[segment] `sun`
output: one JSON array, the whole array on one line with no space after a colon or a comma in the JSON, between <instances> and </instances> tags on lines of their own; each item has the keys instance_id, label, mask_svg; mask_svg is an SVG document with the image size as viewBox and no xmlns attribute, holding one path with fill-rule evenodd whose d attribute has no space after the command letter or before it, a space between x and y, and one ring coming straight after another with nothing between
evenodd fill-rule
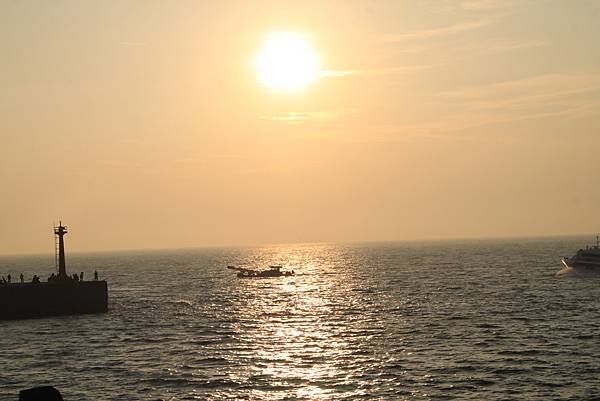
<instances>
[{"instance_id":1,"label":"sun","mask_svg":"<svg viewBox=\"0 0 600 401\"><path fill-rule=\"evenodd\" d=\"M257 55L254 64L259 81L268 88L275 91L290 92L300 91L318 80L320 69L320 59L313 49L309 41L301 34L290 32L279 32L268 35L263 46Z\"/></svg>"}]
</instances>

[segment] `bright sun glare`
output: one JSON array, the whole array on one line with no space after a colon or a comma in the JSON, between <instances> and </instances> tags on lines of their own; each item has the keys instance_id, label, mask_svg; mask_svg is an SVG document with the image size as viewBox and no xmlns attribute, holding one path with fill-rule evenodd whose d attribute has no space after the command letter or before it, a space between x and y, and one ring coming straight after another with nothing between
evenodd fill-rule
<instances>
[{"instance_id":1,"label":"bright sun glare","mask_svg":"<svg viewBox=\"0 0 600 401\"><path fill-rule=\"evenodd\" d=\"M319 74L320 60L305 37L296 33L286 32L270 33L255 60L255 66L260 82L271 90L290 92L302 90L308 85L317 81Z\"/></svg>"}]
</instances>

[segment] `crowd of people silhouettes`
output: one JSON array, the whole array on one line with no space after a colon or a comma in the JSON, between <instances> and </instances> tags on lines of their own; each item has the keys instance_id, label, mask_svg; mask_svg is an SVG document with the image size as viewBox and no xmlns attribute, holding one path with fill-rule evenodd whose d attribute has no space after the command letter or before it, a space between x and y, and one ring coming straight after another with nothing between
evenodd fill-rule
<instances>
[{"instance_id":1,"label":"crowd of people silhouettes","mask_svg":"<svg viewBox=\"0 0 600 401\"><path fill-rule=\"evenodd\" d=\"M80 272L79 275L75 273L71 276L66 278L69 281L73 281L77 282L80 281L84 281L84 272ZM0 279L0 284L10 284L12 279L10 273L6 277L2 276ZM54 282L60 279L54 272L48 278L47 282ZM32 278L31 283L37 284L41 282L40 277L34 274ZM25 278L22 272L19 277L21 283L25 283ZM98 272L94 270L94 281L98 281ZM59 281L64 281L63 279Z\"/></svg>"}]
</instances>

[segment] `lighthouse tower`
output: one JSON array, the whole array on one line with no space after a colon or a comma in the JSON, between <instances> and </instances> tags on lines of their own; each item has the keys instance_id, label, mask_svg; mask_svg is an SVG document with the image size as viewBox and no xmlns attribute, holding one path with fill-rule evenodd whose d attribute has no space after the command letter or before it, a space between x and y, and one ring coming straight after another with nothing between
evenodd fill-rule
<instances>
[{"instance_id":1,"label":"lighthouse tower","mask_svg":"<svg viewBox=\"0 0 600 401\"><path fill-rule=\"evenodd\" d=\"M64 241L63 237L68 232L66 226L62 226L62 222L59 222L59 226L54 228L54 232L57 237L58 241L58 250L57 248L58 256L58 276L57 276L59 280L68 280L69 278L66 273L66 266L64 245Z\"/></svg>"},{"instance_id":2,"label":"lighthouse tower","mask_svg":"<svg viewBox=\"0 0 600 401\"><path fill-rule=\"evenodd\" d=\"M60 224L54 227L54 234L56 250L56 263L58 270L58 275L53 274L47 281L41 281L35 274L31 283L22 283L0 284L0 327L3 320L50 316L108 312L108 286L106 280L77 280L75 274L71 279L67 274L66 267L64 237L67 232L67 227Z\"/></svg>"}]
</instances>

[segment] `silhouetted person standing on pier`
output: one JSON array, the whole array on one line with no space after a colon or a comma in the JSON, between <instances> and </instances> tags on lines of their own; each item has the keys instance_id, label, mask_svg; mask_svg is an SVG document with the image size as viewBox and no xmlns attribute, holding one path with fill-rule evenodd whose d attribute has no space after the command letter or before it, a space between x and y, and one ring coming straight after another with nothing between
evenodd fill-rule
<instances>
[{"instance_id":1,"label":"silhouetted person standing on pier","mask_svg":"<svg viewBox=\"0 0 600 401\"><path fill-rule=\"evenodd\" d=\"M11 275L9 274L8 273L7 278L8 283L11 283Z\"/></svg>"},{"instance_id":2,"label":"silhouetted person standing on pier","mask_svg":"<svg viewBox=\"0 0 600 401\"><path fill-rule=\"evenodd\" d=\"M97 281L98 281L98 272L96 271L94 271L94 280Z\"/></svg>"},{"instance_id":3,"label":"silhouetted person standing on pier","mask_svg":"<svg viewBox=\"0 0 600 401\"><path fill-rule=\"evenodd\" d=\"M83 281L84 276L84 272L80 272L80 281Z\"/></svg>"},{"instance_id":4,"label":"silhouetted person standing on pier","mask_svg":"<svg viewBox=\"0 0 600 401\"><path fill-rule=\"evenodd\" d=\"M24 277L22 273L20 275L20 282L23 283L24 283Z\"/></svg>"}]
</instances>

